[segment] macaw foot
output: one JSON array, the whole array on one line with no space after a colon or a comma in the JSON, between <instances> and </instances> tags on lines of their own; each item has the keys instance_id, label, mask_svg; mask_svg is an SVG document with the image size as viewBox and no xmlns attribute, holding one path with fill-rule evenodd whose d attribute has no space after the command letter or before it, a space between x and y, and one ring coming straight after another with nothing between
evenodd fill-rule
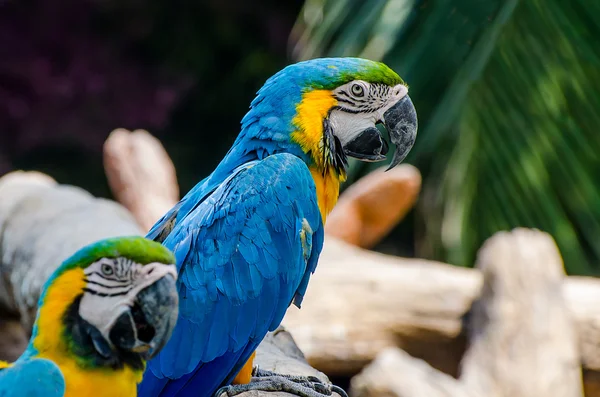
<instances>
[{"instance_id":1,"label":"macaw foot","mask_svg":"<svg viewBox=\"0 0 600 397\"><path fill-rule=\"evenodd\" d=\"M215 393L214 397L223 397L223 393L228 397L233 397L244 392L253 390L269 392L276 392L280 391L289 393L301 397L326 397L331 396L334 391L342 397L348 397L345 391L338 386L326 384L316 377L312 376L306 376L284 375L268 371L255 368L251 381L247 384L225 386L221 388Z\"/></svg>"}]
</instances>

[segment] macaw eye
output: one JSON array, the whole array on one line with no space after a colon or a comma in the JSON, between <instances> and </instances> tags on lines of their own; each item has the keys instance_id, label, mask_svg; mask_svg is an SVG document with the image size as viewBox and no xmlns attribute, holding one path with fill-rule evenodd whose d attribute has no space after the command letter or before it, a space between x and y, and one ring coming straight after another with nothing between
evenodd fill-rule
<instances>
[{"instance_id":1,"label":"macaw eye","mask_svg":"<svg viewBox=\"0 0 600 397\"><path fill-rule=\"evenodd\" d=\"M108 276L113 275L113 271L114 273L112 266L111 266L108 264L103 264L102 263L101 270L103 274Z\"/></svg>"},{"instance_id":2,"label":"macaw eye","mask_svg":"<svg viewBox=\"0 0 600 397\"><path fill-rule=\"evenodd\" d=\"M357 97L363 97L364 95L364 88L359 84L354 84L353 86L352 84L351 90L352 94Z\"/></svg>"}]
</instances>

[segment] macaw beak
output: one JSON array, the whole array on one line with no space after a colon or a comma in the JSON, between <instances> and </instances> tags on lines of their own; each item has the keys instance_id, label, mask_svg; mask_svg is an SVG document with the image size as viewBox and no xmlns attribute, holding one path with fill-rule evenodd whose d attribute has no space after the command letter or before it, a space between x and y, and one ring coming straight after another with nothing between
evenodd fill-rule
<instances>
[{"instance_id":1,"label":"macaw beak","mask_svg":"<svg viewBox=\"0 0 600 397\"><path fill-rule=\"evenodd\" d=\"M399 101L384 113L383 122L388 132L391 141L396 147L391 163L387 170L389 170L393 168L403 161L413 147L417 135L418 123L416 110L409 96L407 94Z\"/></svg>"},{"instance_id":2,"label":"macaw beak","mask_svg":"<svg viewBox=\"0 0 600 397\"><path fill-rule=\"evenodd\" d=\"M122 313L117 319L110 331L109 338L114 345L121 349L139 353L145 360L149 360L157 354L168 341L175 326L178 314L178 295L174 276L167 274L139 292L131 309Z\"/></svg>"},{"instance_id":3,"label":"macaw beak","mask_svg":"<svg viewBox=\"0 0 600 397\"><path fill-rule=\"evenodd\" d=\"M417 133L418 124L416 111L410 98L407 94L384 113L382 121L389 134L391 141L396 147L391 163L388 170L394 167L404 160L414 144ZM359 159L359 160L372 162L385 160L388 149L388 145L378 129L373 126L364 130L344 146L344 152L349 156Z\"/></svg>"}]
</instances>

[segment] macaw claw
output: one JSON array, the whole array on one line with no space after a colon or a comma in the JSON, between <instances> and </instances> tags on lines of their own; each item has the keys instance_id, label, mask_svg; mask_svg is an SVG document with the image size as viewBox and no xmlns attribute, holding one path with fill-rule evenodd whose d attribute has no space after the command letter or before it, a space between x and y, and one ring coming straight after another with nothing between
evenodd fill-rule
<instances>
[{"instance_id":1,"label":"macaw claw","mask_svg":"<svg viewBox=\"0 0 600 397\"><path fill-rule=\"evenodd\" d=\"M301 397L330 397L334 392L338 394L342 397L348 397L347 393L339 387L334 385L323 383L319 378L312 376L305 376L285 375L255 368L251 381L247 384L225 386L221 388L215 393L214 397L233 397L244 392L252 390L270 392L276 392L280 391L285 392Z\"/></svg>"}]
</instances>

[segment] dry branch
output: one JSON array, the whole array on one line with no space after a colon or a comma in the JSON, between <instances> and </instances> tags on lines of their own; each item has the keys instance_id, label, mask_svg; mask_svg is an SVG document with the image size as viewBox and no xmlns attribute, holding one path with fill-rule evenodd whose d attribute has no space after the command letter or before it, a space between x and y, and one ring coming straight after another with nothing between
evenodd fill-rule
<instances>
[{"instance_id":1,"label":"dry branch","mask_svg":"<svg viewBox=\"0 0 600 397\"><path fill-rule=\"evenodd\" d=\"M561 257L551 237L536 230L518 229L511 232L503 232L495 235L481 248L477 266L483 273L483 286L480 297L475 302L469 317L469 347L461 363L461 375L459 380L450 377L423 362L397 350L390 350L383 353L359 375L354 378L352 383L354 395L365 396L388 395L402 397L439 397L462 396L513 397L582 397L581 371L572 319L567 312L562 291L564 273Z\"/></svg>"},{"instance_id":2,"label":"dry branch","mask_svg":"<svg viewBox=\"0 0 600 397\"><path fill-rule=\"evenodd\" d=\"M28 338L29 332L24 329L21 323L18 319L12 319L4 313L0 317L0 361L14 362L22 353L28 344Z\"/></svg>"},{"instance_id":3,"label":"dry branch","mask_svg":"<svg viewBox=\"0 0 600 397\"><path fill-rule=\"evenodd\" d=\"M311 365L328 374L346 375L358 372L386 348L399 346L413 356L424 359L434 367L455 376L466 345L464 319L481 290L482 278L480 270L460 268L437 262L393 257L357 248L328 237L316 272L313 277L301 310L290 308L284 319L284 325L292 334ZM566 305L574 322L579 341L580 360L583 365L586 392L589 397L598 385L600 370L600 304L600 280L583 277L568 277L563 280L562 290Z\"/></svg>"},{"instance_id":4,"label":"dry branch","mask_svg":"<svg viewBox=\"0 0 600 397\"><path fill-rule=\"evenodd\" d=\"M562 285L565 278L562 260L555 243L549 235L534 230L518 229L510 233L498 233L486 242L480 251L477 266L482 272L484 280L481 297L474 303L469 320L468 335L469 347L461 364L461 380L474 395L485 395L491 397L582 397L581 368L577 346L577 337L562 294Z\"/></svg>"},{"instance_id":5,"label":"dry branch","mask_svg":"<svg viewBox=\"0 0 600 397\"><path fill-rule=\"evenodd\" d=\"M104 145L104 165L107 177L113 193L119 202L125 206L134 216L142 228L146 231L179 200L179 192L174 165L158 139L143 130L128 131L124 129L117 129L111 133Z\"/></svg>"},{"instance_id":6,"label":"dry branch","mask_svg":"<svg viewBox=\"0 0 600 397\"><path fill-rule=\"evenodd\" d=\"M399 348L388 348L379 354L375 360L362 371L360 375L354 377L351 383L352 397L380 397L384 396L399 397L478 397L469 393L456 379L433 368L423 360L412 357ZM487 396L486 393L479 396Z\"/></svg>"},{"instance_id":7,"label":"dry branch","mask_svg":"<svg viewBox=\"0 0 600 397\"><path fill-rule=\"evenodd\" d=\"M381 351L388 347L398 346L415 356L423 358L450 373L456 373L457 360L463 349L459 339L462 329L462 318L466 314L479 291L481 281L479 273L471 270L425 260L399 258L360 249L349 245L328 236L316 272L312 278L301 311L291 306L284 319L285 326L294 336L297 342L311 364L323 371L332 374L349 374L357 372Z\"/></svg>"},{"instance_id":8,"label":"dry branch","mask_svg":"<svg viewBox=\"0 0 600 397\"><path fill-rule=\"evenodd\" d=\"M94 197L84 190L73 186L57 184L53 179L40 173L15 171L0 178L0 317L4 319L9 318L19 320L26 330L30 330L34 321L41 287L60 263L80 248L90 243L109 236L140 234L140 229L129 212L119 204L111 201Z\"/></svg>"},{"instance_id":9,"label":"dry branch","mask_svg":"<svg viewBox=\"0 0 600 397\"><path fill-rule=\"evenodd\" d=\"M342 194L332 213L328 216L325 230L328 235L336 237L348 243L364 248L370 248L375 245L393 229L414 205L420 191L421 183L421 174L415 167L408 164L402 164L392 170L385 172L385 167L379 169L358 180Z\"/></svg>"}]
</instances>

